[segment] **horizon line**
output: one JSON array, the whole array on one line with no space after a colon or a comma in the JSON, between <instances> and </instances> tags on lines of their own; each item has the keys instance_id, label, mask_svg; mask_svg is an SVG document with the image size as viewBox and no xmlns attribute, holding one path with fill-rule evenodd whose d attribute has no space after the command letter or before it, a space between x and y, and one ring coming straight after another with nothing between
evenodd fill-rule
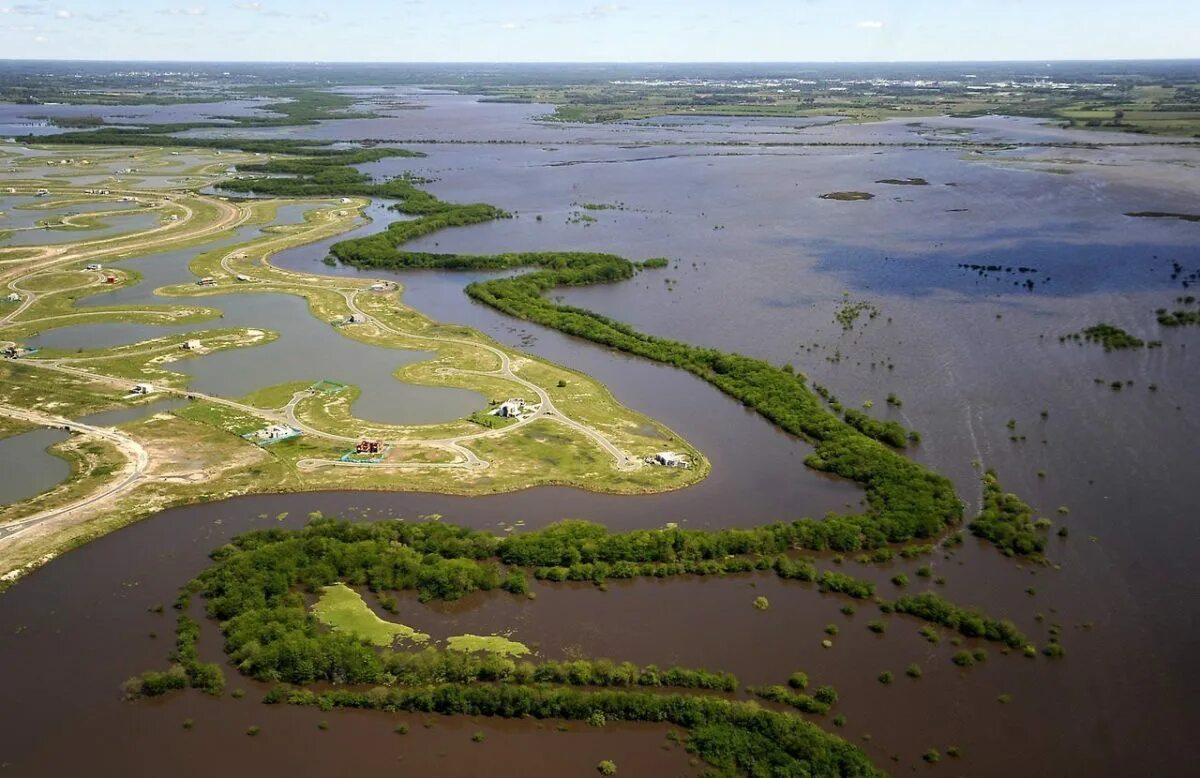
<instances>
[{"instance_id":1,"label":"horizon line","mask_svg":"<svg viewBox=\"0 0 1200 778\"><path fill-rule=\"evenodd\" d=\"M133 63L156 64L231 64L238 65L271 64L294 65L792 65L898 65L1001 64L1128 63L1200 62L1200 56L1194 57L1166 57L1085 59L992 59L902 60L890 59L868 60L579 60L330 60L150 59L97 59L61 57L35 58L12 58L0 57L0 65L14 63L93 63L118 64Z\"/></svg>"}]
</instances>

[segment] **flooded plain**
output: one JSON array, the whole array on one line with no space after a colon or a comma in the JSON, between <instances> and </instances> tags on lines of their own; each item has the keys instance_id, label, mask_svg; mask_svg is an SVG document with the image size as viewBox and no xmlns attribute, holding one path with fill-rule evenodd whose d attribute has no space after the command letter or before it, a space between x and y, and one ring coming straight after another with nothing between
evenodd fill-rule
<instances>
[{"instance_id":1,"label":"flooded plain","mask_svg":"<svg viewBox=\"0 0 1200 778\"><path fill-rule=\"evenodd\" d=\"M1049 145L1080 138L1026 119L962 119L850 126L722 119L580 127L531 123L544 107L478 103L464 96L405 95L426 107L388 117L286 129L279 134L338 133L343 137L533 140L526 144L425 144L426 157L365 165L376 176L416 171L445 200L498 204L518 218L435 234L412 245L415 250L479 252L574 248L672 260L625 283L552 294L653 333L790 363L852 406L864 404L923 433L910 455L952 478L970 513L977 507L979 466L996 468L1003 484L1071 533L1048 546L1053 566L1022 565L971 539L957 552L874 568L842 563L852 575L874 578L890 599L897 571L926 588L914 569L929 563L946 598L1011 620L1040 644L1058 623L1068 655L1058 662L999 654L965 671L949 662L954 646L925 642L910 618L890 616L882 637L865 629L876 609L841 615L842 600L766 574L590 586L538 584L536 601L481 595L448 605L402 600L402 621L434 635L508 630L547 658L586 655L734 671L744 684L783 682L795 669L839 688L845 735L891 773L949 768L966 775L1175 775L1190 771L1189 731L1200 723L1191 657L1200 638L1194 488L1187 477L1200 461L1200 365L1194 329L1158 327L1153 312L1187 293L1186 275L1200 269L1200 224L1124 216L1128 211L1194 211L1200 151L1155 144L1080 148L1045 145L981 153L928 145L947 133ZM559 732L530 723L407 718L412 732L399 738L389 715L262 708L256 686L225 673L248 697L213 700L189 692L152 703L121 703L120 681L166 661L173 621L149 610L205 565L208 551L250 527L300 527L310 511L368 519L430 516L489 530L522 519L531 529L563 517L589 518L622 530L677 521L693 527L747 526L857 506L862 492L802 467L808 448L688 374L630 358L515 320L473 303L461 291L473 274L397 272L407 302L438 320L471 325L502 341L590 373L610 386L619 400L671 426L711 456L713 475L690 490L647 497L615 497L549 487L482 499L373 492L254 497L173 509L71 552L0 596L0 663L15 709L5 716L0 758L17 775L141 772L158 762L180 775L207 775L235 759L249 771L338 772L348 751L358 769L408 774L588 775L606 757L634 776L693 774L684 753L663 748L665 728ZM251 321L307 344L304 318L328 333L301 305L232 295L205 299L226 314L213 327ZM1101 321L1163 346L1124 353L1058 342L1060 336ZM47 345L89 347L118 338L97 326L46 332ZM357 272L319 264L327 245L285 251L275 262L309 272ZM806 140L892 143L878 148L777 147L764 142ZM844 329L834 314L848 299L877 309ZM927 768L922 752L960 746L962 763ZM867 203L821 200L820 193L859 190L877 195ZM228 365L194 381L231 381L246 365ZM206 624L206 659L220 656L214 625ZM294 369L285 365L255 374L261 386ZM579 220L582 202L618 205ZM391 399L407 389L390 378L377 395ZM820 647L829 623L840 627L833 650ZM920 681L902 676L912 661L925 669ZM772 603L765 613L750 606L760 593ZM920 177L924 187L878 183ZM886 687L875 680L887 669L899 679ZM195 370L221 354L179 364Z\"/></svg>"}]
</instances>

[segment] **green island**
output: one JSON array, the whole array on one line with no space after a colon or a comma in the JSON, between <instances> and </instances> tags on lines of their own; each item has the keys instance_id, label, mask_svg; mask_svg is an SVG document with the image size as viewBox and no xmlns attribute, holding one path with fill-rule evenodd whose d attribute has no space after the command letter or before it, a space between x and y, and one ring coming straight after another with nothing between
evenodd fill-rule
<instances>
[{"instance_id":1,"label":"green island","mask_svg":"<svg viewBox=\"0 0 1200 778\"><path fill-rule=\"evenodd\" d=\"M600 659L535 660L514 640L450 635L443 650L410 628L379 618L356 591L363 587L383 602L390 592L415 591L421 599L453 600L479 590L506 590L510 596L525 596L527 572L538 565L575 559L584 565L600 558L613 565L682 559L724 558L732 552L761 561L743 570L770 570L773 562L759 548L778 549L781 525L744 531L663 529L613 533L598 525L572 521L504 538L435 521L357 523L317 517L301 530L267 529L244 534L212 553L213 564L183 588L174 606L179 611L173 665L165 671L149 671L125 683L127 697L155 696L188 686L220 695L226 686L220 665L199 661L197 648L201 623L189 614L200 597L207 617L220 625L225 653L241 673L275 686L264 700L269 703L511 717L673 722L688 729L688 749L715 767L754 774L770 766L787 774L805 770L842 775L876 774L860 750L803 719L727 696L738 691L737 679L728 673L679 667L661 668ZM904 614L975 637L1033 650L1013 624L957 606L930 592L880 603L884 612ZM792 686L751 688L752 695L810 713L824 714L837 700L836 691L824 686L811 696L802 693L808 676L793 675ZM319 681L346 686L324 691L303 688ZM394 649L397 636L427 647ZM820 590L842 592L842 584Z\"/></svg>"}]
</instances>

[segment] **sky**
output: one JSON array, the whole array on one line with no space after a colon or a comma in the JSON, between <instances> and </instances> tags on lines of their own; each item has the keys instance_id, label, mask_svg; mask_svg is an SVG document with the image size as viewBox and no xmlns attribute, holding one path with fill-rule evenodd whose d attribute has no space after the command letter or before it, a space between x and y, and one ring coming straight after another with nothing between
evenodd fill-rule
<instances>
[{"instance_id":1,"label":"sky","mask_svg":"<svg viewBox=\"0 0 1200 778\"><path fill-rule=\"evenodd\" d=\"M350 62L690 62L951 61L1200 58L1200 0L939 0L628 0L612 3L565 0L0 0L0 59L44 59Z\"/></svg>"}]
</instances>

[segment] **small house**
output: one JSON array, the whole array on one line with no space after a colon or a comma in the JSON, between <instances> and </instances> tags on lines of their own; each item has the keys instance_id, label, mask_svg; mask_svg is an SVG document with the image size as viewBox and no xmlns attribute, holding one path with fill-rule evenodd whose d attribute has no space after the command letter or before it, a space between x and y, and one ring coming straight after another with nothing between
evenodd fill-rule
<instances>
[{"instance_id":1,"label":"small house","mask_svg":"<svg viewBox=\"0 0 1200 778\"><path fill-rule=\"evenodd\" d=\"M18 293L14 292L9 294L4 298L5 302L13 303L21 301L21 297Z\"/></svg>"},{"instance_id":2,"label":"small house","mask_svg":"<svg viewBox=\"0 0 1200 778\"><path fill-rule=\"evenodd\" d=\"M84 268L88 271L98 271L102 269L101 264L97 263L90 263Z\"/></svg>"},{"instance_id":3,"label":"small house","mask_svg":"<svg viewBox=\"0 0 1200 778\"><path fill-rule=\"evenodd\" d=\"M369 288L370 291L386 291L390 289L390 285L386 282L381 281L372 284Z\"/></svg>"},{"instance_id":4,"label":"small house","mask_svg":"<svg viewBox=\"0 0 1200 778\"><path fill-rule=\"evenodd\" d=\"M248 282L252 280L249 276L242 274L237 274L236 279L240 282Z\"/></svg>"},{"instance_id":5,"label":"small house","mask_svg":"<svg viewBox=\"0 0 1200 778\"><path fill-rule=\"evenodd\" d=\"M45 197L50 194L48 189L41 188L37 190L36 195L38 197Z\"/></svg>"},{"instance_id":6,"label":"small house","mask_svg":"<svg viewBox=\"0 0 1200 778\"><path fill-rule=\"evenodd\" d=\"M133 386L131 393L137 395L147 395L153 392L153 385L146 383L138 383Z\"/></svg>"},{"instance_id":7,"label":"small house","mask_svg":"<svg viewBox=\"0 0 1200 778\"><path fill-rule=\"evenodd\" d=\"M359 313L353 313L347 320L348 323L353 324L360 324L368 322L368 318L365 314Z\"/></svg>"},{"instance_id":8,"label":"small house","mask_svg":"<svg viewBox=\"0 0 1200 778\"><path fill-rule=\"evenodd\" d=\"M188 339L182 345L183 350L195 351L201 349L201 342L196 339Z\"/></svg>"},{"instance_id":9,"label":"small house","mask_svg":"<svg viewBox=\"0 0 1200 778\"><path fill-rule=\"evenodd\" d=\"M118 280L117 276L113 275L107 275L105 278L105 284L115 284Z\"/></svg>"},{"instance_id":10,"label":"small house","mask_svg":"<svg viewBox=\"0 0 1200 778\"><path fill-rule=\"evenodd\" d=\"M352 202L350 198L346 197L342 197L340 200L341 205L342 204L348 204Z\"/></svg>"},{"instance_id":11,"label":"small house","mask_svg":"<svg viewBox=\"0 0 1200 778\"><path fill-rule=\"evenodd\" d=\"M197 285L202 286L216 286L216 279L210 276L206 276L196 281Z\"/></svg>"},{"instance_id":12,"label":"small house","mask_svg":"<svg viewBox=\"0 0 1200 778\"><path fill-rule=\"evenodd\" d=\"M355 450L356 454L378 454L382 449L382 442L379 440L363 440L356 445Z\"/></svg>"},{"instance_id":13,"label":"small house","mask_svg":"<svg viewBox=\"0 0 1200 778\"><path fill-rule=\"evenodd\" d=\"M520 416L525 409L525 403L523 399L515 398L502 403L493 410L489 414L503 418L512 418Z\"/></svg>"},{"instance_id":14,"label":"small house","mask_svg":"<svg viewBox=\"0 0 1200 778\"><path fill-rule=\"evenodd\" d=\"M690 466L686 459L681 455L675 452L666 451L656 453L651 457L651 461L655 464L668 467L681 468L685 469Z\"/></svg>"}]
</instances>

